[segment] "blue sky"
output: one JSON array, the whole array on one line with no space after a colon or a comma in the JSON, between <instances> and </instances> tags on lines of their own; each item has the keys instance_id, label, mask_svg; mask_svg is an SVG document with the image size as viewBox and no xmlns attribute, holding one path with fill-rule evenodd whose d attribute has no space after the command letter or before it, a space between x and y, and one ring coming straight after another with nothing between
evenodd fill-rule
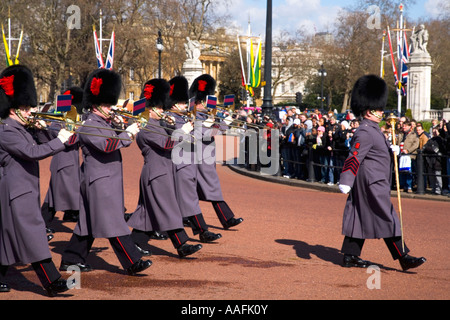
<instances>
[{"instance_id":1,"label":"blue sky","mask_svg":"<svg viewBox=\"0 0 450 320\"><path fill-rule=\"evenodd\" d=\"M273 12L273 32L274 36L281 30L286 30L291 31L301 28L309 33L320 32L326 31L332 28L333 22L339 11L345 7L350 6L356 2L355 0L272 0ZM235 27L240 28L243 32L247 31L249 17L252 33L254 35L260 35L264 37L265 33L266 11L267 0L228 0L232 3L225 8L221 8L218 10L227 10L232 16ZM392 1L393 5L397 6L402 2L405 7L404 15L412 19L436 17L439 12L437 9L438 3L446 0L416 0L415 5L410 5L408 0L401 1Z\"/></svg>"}]
</instances>

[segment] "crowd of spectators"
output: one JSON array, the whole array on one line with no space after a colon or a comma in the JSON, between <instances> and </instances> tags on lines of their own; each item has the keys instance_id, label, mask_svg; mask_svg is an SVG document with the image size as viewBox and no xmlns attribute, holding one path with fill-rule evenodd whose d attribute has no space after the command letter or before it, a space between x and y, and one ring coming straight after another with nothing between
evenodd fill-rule
<instances>
[{"instance_id":1,"label":"crowd of spectators","mask_svg":"<svg viewBox=\"0 0 450 320\"><path fill-rule=\"evenodd\" d=\"M309 171L311 160L313 164L315 180L321 183L332 185L338 184L343 164L348 155L351 140L355 131L359 126L361 119L357 118L349 111L345 114L338 114L332 111L321 112L317 109L301 111L295 107L290 107L277 119L263 118L258 114L248 115L248 122L263 123L275 129L279 129L280 135L280 152L281 174L284 178L308 180L310 176ZM395 133L396 141L400 146L401 156L409 157L410 167L400 169L400 184L403 192L412 192L416 187L416 160L419 149L423 155L425 176L424 183L424 190L429 188L433 194L449 194L450 185L450 124L445 120L432 120L429 131L424 130L423 123L401 116L396 123ZM392 141L392 130L389 123L385 123L381 128L387 140Z\"/></svg>"}]
</instances>

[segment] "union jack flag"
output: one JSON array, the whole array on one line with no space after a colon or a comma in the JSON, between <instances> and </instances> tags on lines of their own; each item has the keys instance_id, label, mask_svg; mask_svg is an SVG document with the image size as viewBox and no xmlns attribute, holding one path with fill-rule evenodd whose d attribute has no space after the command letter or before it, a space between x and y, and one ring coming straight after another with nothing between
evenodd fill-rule
<instances>
[{"instance_id":1,"label":"union jack flag","mask_svg":"<svg viewBox=\"0 0 450 320\"><path fill-rule=\"evenodd\" d=\"M115 39L115 34L113 30L112 34L109 47L108 52L106 63L106 69L112 69L114 60Z\"/></svg>"},{"instance_id":2,"label":"union jack flag","mask_svg":"<svg viewBox=\"0 0 450 320\"><path fill-rule=\"evenodd\" d=\"M102 55L101 50L99 43L99 42L95 28L94 27L93 36L94 34L95 49L97 61L98 68L104 68L104 64Z\"/></svg>"}]
</instances>

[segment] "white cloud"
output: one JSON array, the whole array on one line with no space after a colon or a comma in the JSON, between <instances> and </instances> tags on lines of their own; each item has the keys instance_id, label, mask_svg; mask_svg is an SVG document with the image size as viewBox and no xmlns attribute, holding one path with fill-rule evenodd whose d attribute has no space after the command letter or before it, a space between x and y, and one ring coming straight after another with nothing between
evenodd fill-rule
<instances>
[{"instance_id":1,"label":"white cloud","mask_svg":"<svg viewBox=\"0 0 450 320\"><path fill-rule=\"evenodd\" d=\"M439 16L442 12L442 9L446 7L445 6L449 7L448 0L427 0L425 4L424 5L426 11L430 16L435 17Z\"/></svg>"}]
</instances>

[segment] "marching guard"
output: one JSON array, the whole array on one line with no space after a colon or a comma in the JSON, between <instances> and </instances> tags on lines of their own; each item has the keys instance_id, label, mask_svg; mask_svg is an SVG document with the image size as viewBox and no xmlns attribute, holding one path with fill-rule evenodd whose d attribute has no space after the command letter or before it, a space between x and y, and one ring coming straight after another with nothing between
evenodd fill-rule
<instances>
[{"instance_id":1,"label":"marching guard","mask_svg":"<svg viewBox=\"0 0 450 320\"><path fill-rule=\"evenodd\" d=\"M200 200L211 202L219 220L224 228L228 229L241 223L244 218L236 218L230 207L224 200L221 189L220 182L216 169L215 154L214 132L226 129L228 126L214 122L215 121L208 116L209 112L204 104L208 95L214 95L216 86L216 82L209 74L203 74L194 80L189 90L189 96L195 99L196 108L197 112L196 119L203 121L202 132L202 138L197 140L202 142L201 156L197 161L197 188Z\"/></svg>"},{"instance_id":2,"label":"marching guard","mask_svg":"<svg viewBox=\"0 0 450 320\"><path fill-rule=\"evenodd\" d=\"M165 79L152 79L145 83L141 97L146 99L146 107L150 114L147 125L137 134L136 141L144 158L144 163L140 179L139 196L138 206L128 221L128 225L133 228L132 235L137 245L143 251L142 246L147 243L150 238L150 231L159 231L167 233L178 253L179 257L183 257L193 254L202 248L201 244L193 245L186 243L189 238L184 228L182 218L175 191L174 180L174 165L171 158L172 148L181 141L172 140L172 133L175 128L171 120L164 113L170 106L169 97L170 85ZM181 129L184 134L191 132L193 128L192 123L186 122Z\"/></svg>"},{"instance_id":3,"label":"marching guard","mask_svg":"<svg viewBox=\"0 0 450 320\"><path fill-rule=\"evenodd\" d=\"M139 129L137 124L133 124L125 130L116 129L117 119L111 112L111 107L117 103L122 87L122 82L119 74L109 69L98 69L90 74L84 88L83 99L83 106L88 112L87 119L78 131L83 157L83 162L81 166L80 195L80 209L78 222L69 243L62 255L60 270L66 270L72 265L76 265L83 273L93 269L85 263L95 238L107 238L123 268L131 275L141 272L151 266L151 260L141 260L142 255L135 246L131 238L129 229L124 219L124 199L122 157L120 149L129 146Z\"/></svg>"},{"instance_id":4,"label":"marching guard","mask_svg":"<svg viewBox=\"0 0 450 320\"><path fill-rule=\"evenodd\" d=\"M181 161L174 166L175 172L175 185L177 198L183 218L192 229L194 235L199 234L200 241L204 243L212 242L221 238L221 234L217 234L209 231L200 207L197 189L197 167L195 163L195 156L194 143L189 143L172 150ZM175 120L175 129L181 129L187 122L194 121L187 116L189 96L189 87L187 79L183 76L176 76L169 81L170 87L170 99L173 112L170 113Z\"/></svg>"},{"instance_id":5,"label":"marching guard","mask_svg":"<svg viewBox=\"0 0 450 320\"><path fill-rule=\"evenodd\" d=\"M32 72L26 67L21 65L14 65L5 69L0 76L0 116L3 120L0 126L0 164L1 168L0 193L1 212L0 217L0 275L5 276L8 266L18 263L31 264L39 279L50 297L68 290L66 280L62 279L52 260L45 229L45 225L40 208L39 161L65 149L65 144L73 134L65 129L60 130L56 138L46 143L39 144L27 129L32 110L37 104L37 96ZM10 290L8 285L0 283L0 291L6 292Z\"/></svg>"},{"instance_id":6,"label":"marching guard","mask_svg":"<svg viewBox=\"0 0 450 320\"><path fill-rule=\"evenodd\" d=\"M351 149L349 155L344 164L340 179L339 191L349 195L344 209L342 231L344 238L341 251L344 255L343 262L343 267L368 267L371 263L360 258L360 256L365 239L378 239L383 238L394 260L398 259L403 270L418 267L426 261L424 257L416 258L408 255L409 250L402 240L401 222L390 200L392 163L394 146L391 146L381 131L378 124L382 119L384 109L387 103L388 89L384 80L374 75L366 75L357 80L352 91L351 108L356 117L362 115L363 118L351 141Z\"/></svg>"},{"instance_id":7,"label":"marching guard","mask_svg":"<svg viewBox=\"0 0 450 320\"><path fill-rule=\"evenodd\" d=\"M41 208L44 219L46 223L48 233L55 232L49 227L57 211L64 211L63 221L67 221L76 222L78 218L80 200L79 196L80 192L80 165L79 142L78 135L74 134L68 142L69 147L53 156L50 165L50 169L51 175L48 190L45 199ZM78 114L82 114L82 105L83 89L79 87L72 87L64 93L72 95L72 104L76 109ZM62 124L54 121L49 127L56 130L49 130L49 134L54 136L58 133L57 129L61 128Z\"/></svg>"}]
</instances>

